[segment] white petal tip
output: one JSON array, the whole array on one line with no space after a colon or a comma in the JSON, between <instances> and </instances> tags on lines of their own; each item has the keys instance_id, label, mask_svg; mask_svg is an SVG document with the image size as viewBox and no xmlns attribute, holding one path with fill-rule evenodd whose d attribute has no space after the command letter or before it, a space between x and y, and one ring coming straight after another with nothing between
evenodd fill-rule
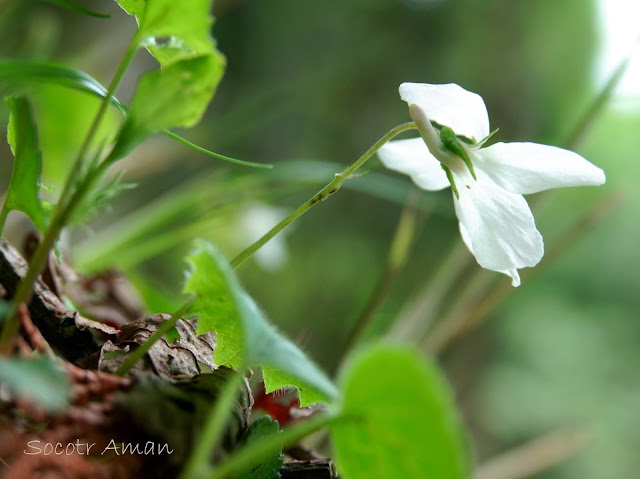
<instances>
[{"instance_id":1,"label":"white petal tip","mask_svg":"<svg viewBox=\"0 0 640 479\"><path fill-rule=\"evenodd\" d=\"M499 272L504 274L508 276L512 279L512 283L511 283L513 287L517 287L520 286L521 282L519 274L517 269L513 269L500 271Z\"/></svg>"}]
</instances>

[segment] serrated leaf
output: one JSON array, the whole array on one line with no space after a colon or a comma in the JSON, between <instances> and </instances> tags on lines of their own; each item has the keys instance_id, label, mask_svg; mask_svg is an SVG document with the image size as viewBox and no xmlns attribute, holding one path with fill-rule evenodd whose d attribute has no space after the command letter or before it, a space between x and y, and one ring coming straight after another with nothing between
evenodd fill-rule
<instances>
[{"instance_id":1,"label":"serrated leaf","mask_svg":"<svg viewBox=\"0 0 640 479\"><path fill-rule=\"evenodd\" d=\"M331 424L331 436L338 468L343 479L386 479L393 477L408 479L467 479L469 475L468 452L452 393L436 366L413 349L396 346L375 346L356 357L346 370L341 380L342 401L340 414L344 419Z\"/></svg>"},{"instance_id":2,"label":"serrated leaf","mask_svg":"<svg viewBox=\"0 0 640 479\"><path fill-rule=\"evenodd\" d=\"M210 331L215 331L217 340L216 348L214 352L214 362L218 365L226 365L237 369L242 365L245 353L245 322L240 315L237 296L240 286L228 263L219 251L211 245L203 241L197 241L195 251L186 259L192 268L184 288L183 293L193 293L196 297L192 309L199 314L196 334L200 335Z\"/></svg>"},{"instance_id":3,"label":"serrated leaf","mask_svg":"<svg viewBox=\"0 0 640 479\"><path fill-rule=\"evenodd\" d=\"M327 396L314 387L309 385L292 375L287 373L280 368L268 365L262 365L263 375L263 379L266 393L268 394L275 391L288 388L295 383L298 390L300 406L305 407L315 404L327 402Z\"/></svg>"},{"instance_id":4,"label":"serrated leaf","mask_svg":"<svg viewBox=\"0 0 640 479\"><path fill-rule=\"evenodd\" d=\"M284 457L281 450L278 450L269 457L253 468L252 470L239 475L237 479L281 479L280 471L284 460ZM266 416L253 421L243 441L245 445L249 445L253 442L263 437L272 435L279 434L279 423L270 419L270 417Z\"/></svg>"},{"instance_id":5,"label":"serrated leaf","mask_svg":"<svg viewBox=\"0 0 640 479\"><path fill-rule=\"evenodd\" d=\"M216 331L218 342L214 355L214 362L231 366L236 368L249 365L261 365L265 373L265 382L272 390L287 387L297 387L301 393L300 402L303 407L316 402L326 402L336 397L337 393L335 386L317 366L296 346L277 331L267 320L250 296L243 290L225 257L212 244L198 240L196 250L186 259L192 267L183 292L195 294L194 311L199 314L198 327L198 334L210 331Z\"/></svg>"},{"instance_id":6,"label":"serrated leaf","mask_svg":"<svg viewBox=\"0 0 640 479\"><path fill-rule=\"evenodd\" d=\"M47 357L35 359L9 359L0 357L0 383L5 383L11 392L26 397L50 411L58 411L63 409L67 406L70 395L70 389L71 385L68 377Z\"/></svg>"},{"instance_id":7,"label":"serrated leaf","mask_svg":"<svg viewBox=\"0 0 640 479\"><path fill-rule=\"evenodd\" d=\"M38 196L40 185L40 176L42 168L41 156L38 144L37 132L31 107L26 97L8 97L7 102L10 112L10 117L7 136L8 142L14 155L14 163L10 183L0 217L4 219L10 210L19 210L26 214L33 222L40 231L44 231L47 225L48 217L48 209ZM0 233L4 222L0 221Z\"/></svg>"},{"instance_id":8,"label":"serrated leaf","mask_svg":"<svg viewBox=\"0 0 640 479\"><path fill-rule=\"evenodd\" d=\"M138 16L143 14L146 4L146 0L117 0L117 2L120 6L126 12L131 15Z\"/></svg>"},{"instance_id":9,"label":"serrated leaf","mask_svg":"<svg viewBox=\"0 0 640 479\"><path fill-rule=\"evenodd\" d=\"M214 43L209 33L214 19L210 16L212 0L191 0L187 2L177 2L173 0L153 0L141 1L121 0L117 3L128 13L135 16L139 26L137 36L142 45L146 46L151 53L163 67L182 60L210 54L214 51Z\"/></svg>"},{"instance_id":10,"label":"serrated leaf","mask_svg":"<svg viewBox=\"0 0 640 479\"><path fill-rule=\"evenodd\" d=\"M141 77L125 122L118 136L116 144L110 156L114 161L123 157L142 141L156 132L174 127L191 127L199 121L215 91L224 71L224 57L218 54L194 58L176 63L164 69L150 72Z\"/></svg>"}]
</instances>

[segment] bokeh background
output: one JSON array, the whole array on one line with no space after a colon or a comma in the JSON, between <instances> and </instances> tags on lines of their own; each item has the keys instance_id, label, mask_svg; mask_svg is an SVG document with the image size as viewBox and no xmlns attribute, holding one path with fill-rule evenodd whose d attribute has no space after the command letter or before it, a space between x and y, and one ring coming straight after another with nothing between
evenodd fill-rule
<instances>
[{"instance_id":1,"label":"bokeh background","mask_svg":"<svg viewBox=\"0 0 640 479\"><path fill-rule=\"evenodd\" d=\"M167 138L156 138L143 145L122 164L125 181L138 183L138 188L125 191L89 223L64 236L64 248L78 267L90 273L117 266L131 278L152 312L167 312L179 301L185 266L183 260L195 236L219 243L230 259L323 185L392 127L410 119L396 89L401 82L455 83L484 96L493 128L501 128L492 141L530 141L572 147L607 172L605 187L568 189L530 198L547 247L547 257L515 291L501 275L482 271L460 243L450 192L420 193L416 202L417 222L409 258L376 311L366 337L388 336L418 343L427 355L437 355L453 385L471 435L478 464L538 437L555 437L524 453L536 465L564 455L572 457L534 477L561 479L636 477L640 466L640 342L639 159L636 143L640 129L640 79L637 54L627 76L594 116L587 113L607 80L640 33L630 19L640 16L634 0L324 0L217 0L214 35L228 62L227 71L201 126L181 133L190 140L228 156L275 165L274 170L257 170L223 163L190 150ZM246 286L271 318L329 371L337 370L345 337L364 309L382 275L398 219L412 187L407 178L384 171L376 158L367 164L368 175L348 181L343 189L278 236L266 254L242 265L239 272ZM89 18L35 1L3 0L0 4L0 52L3 56L53 60L82 69L107 85L134 30L135 22L110 1L83 2L84 6L114 14L110 20ZM54 199L97 106L95 99L56 87L33 89L44 163L43 183L53 186ZM155 67L152 57L140 52L117 95L127 102L141 73ZM1 145L0 192L8 185L12 162L8 147ZM7 236L18 243L28 222L13 212ZM104 126L104 135L112 135L120 119L114 111ZM505 477L485 466L483 479L520 477L513 472Z\"/></svg>"}]
</instances>

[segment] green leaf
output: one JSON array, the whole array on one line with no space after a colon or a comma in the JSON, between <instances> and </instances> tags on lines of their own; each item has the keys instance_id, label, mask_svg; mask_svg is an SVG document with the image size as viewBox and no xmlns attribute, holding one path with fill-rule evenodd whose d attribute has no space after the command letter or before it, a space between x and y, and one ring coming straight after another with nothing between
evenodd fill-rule
<instances>
[{"instance_id":1,"label":"green leaf","mask_svg":"<svg viewBox=\"0 0 640 479\"><path fill-rule=\"evenodd\" d=\"M224 57L219 54L199 57L179 62L160 70L147 73L140 80L126 120L119 134L116 145L110 156L112 161L122 158L141 142L156 132L174 127L191 127L200 120L224 72Z\"/></svg>"},{"instance_id":2,"label":"green leaf","mask_svg":"<svg viewBox=\"0 0 640 479\"><path fill-rule=\"evenodd\" d=\"M62 371L47 357L35 359L9 359L0 357L0 383L4 383L14 393L28 398L50 411L58 411L63 409L67 406L70 395L71 384L66 374Z\"/></svg>"},{"instance_id":3,"label":"green leaf","mask_svg":"<svg viewBox=\"0 0 640 479\"><path fill-rule=\"evenodd\" d=\"M280 449L256 466L250 471L239 475L237 479L281 479L280 471L284 460L284 457ZM254 421L246 434L243 443L248 446L255 441L269 435L279 434L279 423L276 421L272 421L270 417L266 416Z\"/></svg>"},{"instance_id":4,"label":"green leaf","mask_svg":"<svg viewBox=\"0 0 640 479\"><path fill-rule=\"evenodd\" d=\"M14 90L21 91L30 86L42 84L54 84L74 89L94 95L100 98L104 98L107 92L106 88L88 74L79 70L56 64L26 60L4 59L0 61L0 84L7 86ZM126 113L124 106L116 99L112 97L112 103L124 113Z\"/></svg>"},{"instance_id":5,"label":"green leaf","mask_svg":"<svg viewBox=\"0 0 640 479\"><path fill-rule=\"evenodd\" d=\"M210 331L215 331L217 335L217 342L213 358L216 365L225 365L238 369L242 365L245 354L245 322L241 316L238 305L241 288L229 264L219 251L209 243L202 241L196 241L196 248L187 259L192 268L184 288L183 293L192 293L197 295L192 309L199 314L197 329L198 336Z\"/></svg>"},{"instance_id":6,"label":"green leaf","mask_svg":"<svg viewBox=\"0 0 640 479\"><path fill-rule=\"evenodd\" d=\"M210 16L212 0L190 0L186 2L177 2L173 0L155 0L141 1L121 0L117 3L128 13L136 16L139 26L137 34L140 44L146 46L159 63L164 67L183 60L214 53L214 42L210 35L210 30L214 19Z\"/></svg>"},{"instance_id":7,"label":"green leaf","mask_svg":"<svg viewBox=\"0 0 640 479\"><path fill-rule=\"evenodd\" d=\"M365 351L353 360L342 377L341 388L343 395L340 414L344 418L331 424L331 434L337 465L344 479L387 479L393 477L408 479L467 479L469 475L469 460L464 434L457 414L453 396L437 367L413 349L397 346L379 345Z\"/></svg>"},{"instance_id":8,"label":"green leaf","mask_svg":"<svg viewBox=\"0 0 640 479\"><path fill-rule=\"evenodd\" d=\"M19 210L26 214L33 222L40 231L45 231L48 219L48 210L44 203L38 197L40 186L40 176L42 168L41 156L38 144L37 133L31 106L25 97L9 97L7 101L10 111L10 118L8 128L7 139L15 158L10 183L0 217L0 233L7 213L12 210Z\"/></svg>"},{"instance_id":9,"label":"green leaf","mask_svg":"<svg viewBox=\"0 0 640 479\"><path fill-rule=\"evenodd\" d=\"M109 18L112 16L109 14L102 14L85 8L81 6L67 0L43 0L44 2L59 6L66 9L89 16L100 18Z\"/></svg>"},{"instance_id":10,"label":"green leaf","mask_svg":"<svg viewBox=\"0 0 640 479\"><path fill-rule=\"evenodd\" d=\"M210 331L216 331L218 341L213 362L238 368L250 365L262 365L265 383L271 390L294 386L299 389L301 407L318 402L326 402L338 396L335 386L317 366L296 346L277 331L268 321L252 299L241 287L228 262L214 246L204 241L198 241L195 251L186 259L192 267L183 292L195 294L194 310L199 315L198 334Z\"/></svg>"},{"instance_id":11,"label":"green leaf","mask_svg":"<svg viewBox=\"0 0 640 479\"><path fill-rule=\"evenodd\" d=\"M26 87L45 84L57 85L87 93L102 99L107 95L107 89L87 73L61 65L32 61L7 59L9 60L0 60L0 84L10 87L11 91L23 92ZM252 167L270 169L274 165L262 164L239 160L222 155L198 146L167 130L163 130L163 134L189 147L207 155L221 160ZM111 101L126 117L127 107L112 96Z\"/></svg>"},{"instance_id":12,"label":"green leaf","mask_svg":"<svg viewBox=\"0 0 640 479\"><path fill-rule=\"evenodd\" d=\"M121 8L126 12L131 15L140 16L144 11L146 4L146 0L117 0Z\"/></svg>"}]
</instances>

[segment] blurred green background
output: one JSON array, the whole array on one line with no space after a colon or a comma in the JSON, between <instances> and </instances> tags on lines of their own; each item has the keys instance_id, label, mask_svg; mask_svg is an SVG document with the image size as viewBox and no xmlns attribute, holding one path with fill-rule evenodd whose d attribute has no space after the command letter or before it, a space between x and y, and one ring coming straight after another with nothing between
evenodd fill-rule
<instances>
[{"instance_id":1,"label":"blurred green background","mask_svg":"<svg viewBox=\"0 0 640 479\"><path fill-rule=\"evenodd\" d=\"M214 34L228 61L227 72L201 126L181 134L200 145L239 159L275 164L273 171L249 169L212 160L164 137L149 141L124 162L125 180L140 184L136 190L127 190L89 224L64 237L65 249L80 267L90 272L117 265L133 279L153 312L168 312L179 298L184 268L183 258L196 235L218 243L231 259L261 233L315 192L393 126L410 119L396 89L401 82L456 83L483 96L494 128L501 128L492 141L532 141L564 146L598 93L595 70L604 39L599 8L590 0L357 0L295 1L221 0L216 3ZM456 391L471 434L478 464L542 434L576 427L590 438L575 457L534 477L577 479L636 476L640 465L640 347L640 294L638 153L634 147L640 127L639 102L615 96L584 131L576 150L608 173L605 187L566 189L534 198L537 223L547 246L547 260L514 291L500 275L482 272L460 242L449 191L420 194L417 227L410 258L378 310L368 334L372 338L388 332L394 319L410 326L392 329L392 337L419 338L427 354L435 334L453 324L455 336L436 349ZM371 160L364 177L348 181L343 190L315 208L278 237L281 258L247 262L238 270L247 287L271 318L329 371L337 369L342 345L380 279L400 212L412 186L407 178L383 171L378 160ZM3 56L48 59L80 68L107 85L134 29L134 21L109 1L84 2L85 6L114 14L110 20L89 18L34 1L2 0L0 49ZM98 103L79 93L48 86L33 91L45 166L44 181L58 191ZM125 102L131 97L138 75L155 66L150 56L140 52L117 94ZM1 146L0 191L7 187L12 163L7 145ZM18 242L27 221L13 212L8 236ZM113 134L120 118L113 111L103 133ZM463 335L456 332L477 319L483 321ZM259 210L256 205L272 205L278 210Z\"/></svg>"}]
</instances>

